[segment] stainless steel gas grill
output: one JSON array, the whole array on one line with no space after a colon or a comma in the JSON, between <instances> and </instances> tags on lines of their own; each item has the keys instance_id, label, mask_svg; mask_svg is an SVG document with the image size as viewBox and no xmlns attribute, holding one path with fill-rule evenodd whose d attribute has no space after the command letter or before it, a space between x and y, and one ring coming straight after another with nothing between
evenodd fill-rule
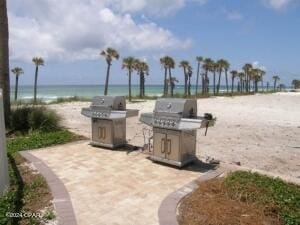
<instances>
[{"instance_id":1,"label":"stainless steel gas grill","mask_svg":"<svg viewBox=\"0 0 300 225\"><path fill-rule=\"evenodd\" d=\"M141 114L140 121L150 126L153 126L153 150L150 158L155 161L158 161L181 167L190 162L196 159L196 129L202 128L206 128L206 132L208 127L213 126L216 119L211 114L207 113L202 117L197 116L197 101L193 99L173 99L163 98L157 100L155 106L153 113L145 113Z\"/></svg>"},{"instance_id":2,"label":"stainless steel gas grill","mask_svg":"<svg viewBox=\"0 0 300 225\"><path fill-rule=\"evenodd\" d=\"M92 138L91 145L104 147L109 148L114 148L119 147L126 144L126 118L136 116L138 115L138 110L126 109L126 102L125 97L121 96L97 96L93 98L91 106L88 108L82 108L81 114L85 116L90 117L92 122Z\"/></svg>"}]
</instances>

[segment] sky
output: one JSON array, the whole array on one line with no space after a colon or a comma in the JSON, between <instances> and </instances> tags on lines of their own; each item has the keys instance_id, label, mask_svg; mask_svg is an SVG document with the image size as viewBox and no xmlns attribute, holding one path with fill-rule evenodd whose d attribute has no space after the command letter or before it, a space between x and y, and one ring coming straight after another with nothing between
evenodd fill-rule
<instances>
[{"instance_id":1,"label":"sky","mask_svg":"<svg viewBox=\"0 0 300 225\"><path fill-rule=\"evenodd\" d=\"M231 69L240 70L245 63L251 63L256 67L263 68L267 73L264 81L272 81L272 75L279 75L282 83L289 85L293 79L300 79L300 0L24 0L8 0L8 12L10 39L10 69L17 66L23 68L24 72L19 81L20 85L32 85L34 80L34 66L31 59L35 56L43 57L45 61L45 66L40 68L38 82L41 85L51 84L56 85L103 84L105 80L106 70L106 62L100 55L100 51L108 47L112 47L118 50L121 58L113 63L111 70L110 84L128 84L127 72L121 69L123 57L132 56L147 61L150 67L150 73L146 80L146 84L163 84L164 71L159 62L159 58L166 55L172 56L177 63L173 75L183 84L183 70L177 66L181 60L188 60L194 68L193 80L196 76L196 56L210 57L215 60L223 58L229 61L231 65ZM138 76L133 74L133 84L140 82ZM14 77L11 75L11 84L14 85Z\"/></svg>"}]
</instances>

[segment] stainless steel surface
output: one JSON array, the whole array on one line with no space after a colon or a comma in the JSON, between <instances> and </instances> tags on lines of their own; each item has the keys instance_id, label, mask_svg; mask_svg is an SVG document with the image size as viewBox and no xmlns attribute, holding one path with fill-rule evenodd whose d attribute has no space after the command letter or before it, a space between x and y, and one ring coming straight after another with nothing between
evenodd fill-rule
<instances>
[{"instance_id":1,"label":"stainless steel surface","mask_svg":"<svg viewBox=\"0 0 300 225\"><path fill-rule=\"evenodd\" d=\"M80 114L91 118L92 126L92 138L91 145L104 147L109 148L115 148L126 144L126 118L136 116L138 115L138 110L131 109L126 111L126 104L125 97L121 96L97 96L93 98L91 106L88 108L83 108Z\"/></svg>"},{"instance_id":2,"label":"stainless steel surface","mask_svg":"<svg viewBox=\"0 0 300 225\"><path fill-rule=\"evenodd\" d=\"M159 161L180 167L192 161L196 158L196 129L212 127L215 124L216 118L213 118L211 114L207 114L201 117L197 115L197 103L196 99L171 99L163 98L157 100L154 108L153 113L143 113L140 118L140 121L148 125L153 127L153 149L151 159L155 161Z\"/></svg>"}]
</instances>

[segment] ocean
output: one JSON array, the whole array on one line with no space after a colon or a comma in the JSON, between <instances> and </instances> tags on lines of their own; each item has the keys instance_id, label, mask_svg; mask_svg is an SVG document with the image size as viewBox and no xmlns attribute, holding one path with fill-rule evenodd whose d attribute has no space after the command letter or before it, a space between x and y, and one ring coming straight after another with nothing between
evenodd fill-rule
<instances>
[{"instance_id":1,"label":"ocean","mask_svg":"<svg viewBox=\"0 0 300 225\"><path fill-rule=\"evenodd\" d=\"M103 95L104 89L104 85L42 85L38 86L37 93L37 98L41 99L44 101L49 102L61 97L72 97L74 96L86 98L90 98L97 95ZM25 100L29 100L33 98L33 86L19 86L18 95L18 99ZM128 95L128 85L110 85L108 89L108 95ZM163 85L145 85L145 95L150 96L161 96L163 91ZM184 85L177 85L175 88L174 93L183 94L184 92ZM139 93L139 85L132 85L132 96L137 96ZM11 90L11 99L15 98L14 97L14 88L12 85ZM192 86L191 89L192 94L196 93L195 92L195 86ZM219 91L223 92L226 88L222 85ZM197 89L201 92L201 86ZM210 92L212 89L210 86Z\"/></svg>"}]
</instances>

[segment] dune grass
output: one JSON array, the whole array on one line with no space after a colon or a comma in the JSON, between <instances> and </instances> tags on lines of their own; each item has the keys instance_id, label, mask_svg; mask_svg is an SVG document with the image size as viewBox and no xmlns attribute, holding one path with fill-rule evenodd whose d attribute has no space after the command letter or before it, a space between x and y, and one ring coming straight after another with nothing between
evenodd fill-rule
<instances>
[{"instance_id":1,"label":"dune grass","mask_svg":"<svg viewBox=\"0 0 300 225\"><path fill-rule=\"evenodd\" d=\"M284 181L278 178L273 178L263 175L257 173L253 173L241 171L236 172L232 173L225 179L225 184L227 188L229 194L231 198L238 201L249 202L254 202L262 204L270 204L278 206L280 216L284 222L285 225L296 225L300 224L300 187L296 185L284 182Z\"/></svg>"}]
</instances>

